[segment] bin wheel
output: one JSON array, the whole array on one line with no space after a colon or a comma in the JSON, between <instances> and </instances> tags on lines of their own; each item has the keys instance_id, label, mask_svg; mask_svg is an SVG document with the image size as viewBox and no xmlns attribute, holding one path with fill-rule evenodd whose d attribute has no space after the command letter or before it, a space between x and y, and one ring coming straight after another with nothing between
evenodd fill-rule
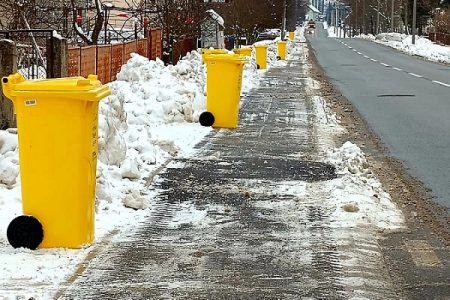
<instances>
[{"instance_id":1,"label":"bin wheel","mask_svg":"<svg viewBox=\"0 0 450 300\"><path fill-rule=\"evenodd\" d=\"M41 243L43 239L44 234L42 225L37 219L32 216L19 216L12 220L7 229L7 236L8 240L12 247L17 248L21 247L26 248L33 250L37 248Z\"/></svg>"},{"instance_id":2,"label":"bin wheel","mask_svg":"<svg viewBox=\"0 0 450 300\"><path fill-rule=\"evenodd\" d=\"M281 57L279 56L276 57L277 60L281 60Z\"/></svg>"},{"instance_id":3,"label":"bin wheel","mask_svg":"<svg viewBox=\"0 0 450 300\"><path fill-rule=\"evenodd\" d=\"M260 69L260 66L261 65L257 64L257 69Z\"/></svg>"},{"instance_id":4,"label":"bin wheel","mask_svg":"<svg viewBox=\"0 0 450 300\"><path fill-rule=\"evenodd\" d=\"M199 117L199 121L202 126L209 127L213 125L215 120L214 115L210 112L206 111L202 113L201 113Z\"/></svg>"}]
</instances>

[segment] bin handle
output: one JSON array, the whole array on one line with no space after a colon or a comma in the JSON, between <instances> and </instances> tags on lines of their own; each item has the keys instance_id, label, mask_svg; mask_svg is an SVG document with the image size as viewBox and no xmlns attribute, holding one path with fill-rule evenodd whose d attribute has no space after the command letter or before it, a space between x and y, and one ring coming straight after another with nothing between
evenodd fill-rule
<instances>
[{"instance_id":1,"label":"bin handle","mask_svg":"<svg viewBox=\"0 0 450 300\"><path fill-rule=\"evenodd\" d=\"M12 101L14 102L14 98L12 95L12 89L13 85L23 82L26 79L20 73L16 73L7 77L3 77L2 80L2 84L3 94Z\"/></svg>"}]
</instances>

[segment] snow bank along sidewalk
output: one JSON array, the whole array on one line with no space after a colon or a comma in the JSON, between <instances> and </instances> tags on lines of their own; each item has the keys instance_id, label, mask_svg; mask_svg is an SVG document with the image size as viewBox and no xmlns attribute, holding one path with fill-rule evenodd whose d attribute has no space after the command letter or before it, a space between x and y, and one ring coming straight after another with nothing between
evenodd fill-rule
<instances>
[{"instance_id":1,"label":"snow bank along sidewalk","mask_svg":"<svg viewBox=\"0 0 450 300\"><path fill-rule=\"evenodd\" d=\"M212 131L197 124L198 116L205 108L205 70L198 53L192 52L175 66L164 67L161 61L149 61L135 54L122 69L117 81L110 84L113 94L106 100L101 102L99 120L99 161L97 173L96 216L96 241L93 246L80 250L56 249L41 249L34 251L11 248L6 239L6 227L14 217L21 214L20 185L18 162L17 136L7 131L0 131L0 229L0 299L13 299L20 297L50 298L59 290L64 289L64 284L89 252L104 246L105 241L117 239L122 233L129 232L154 214L160 191L148 188L147 181L167 160L197 157L198 153L192 147ZM299 181L278 183L270 188L275 195L294 194L302 201L318 201L329 217L328 227L341 229L333 232L347 237L357 231L366 234L362 239L371 241L376 249L377 230L396 230L402 226L402 217L369 168L359 148L349 142L342 146L333 144L333 135L341 129L320 98L314 96L314 90L321 87L316 83L306 78L317 121L316 128L322 132L315 159L335 165L338 178L318 184ZM201 211L189 203L184 203L170 226L175 227L185 223L210 227L208 211ZM256 69L253 56L251 63L244 66L243 95L259 84L261 76L266 72ZM288 48L289 56L301 61L306 50L300 43L289 43ZM293 63L275 61L276 45L270 42L269 53L269 67L286 67ZM308 218L301 215L294 215L289 220L291 226ZM363 253L358 253L349 263L360 263L367 258ZM287 207L280 207L279 215L288 214ZM261 193L262 189L254 191L255 185L251 184L249 192ZM256 205L272 205L267 202ZM374 251L374 262L378 263ZM228 132L221 131L219 136ZM301 38L301 32L296 33Z\"/></svg>"}]
</instances>

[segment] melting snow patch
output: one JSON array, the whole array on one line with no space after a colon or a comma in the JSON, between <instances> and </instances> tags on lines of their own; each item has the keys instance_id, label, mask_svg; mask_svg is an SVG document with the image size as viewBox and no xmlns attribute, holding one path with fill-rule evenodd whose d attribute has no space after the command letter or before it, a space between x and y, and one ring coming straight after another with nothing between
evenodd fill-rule
<instances>
[{"instance_id":1,"label":"melting snow patch","mask_svg":"<svg viewBox=\"0 0 450 300\"><path fill-rule=\"evenodd\" d=\"M171 222L167 227L174 229L179 228L183 226L205 227L211 222L211 219L207 217L207 210L200 210L196 209L192 203L182 203L178 206L180 207L176 214L173 218Z\"/></svg>"},{"instance_id":2,"label":"melting snow patch","mask_svg":"<svg viewBox=\"0 0 450 300\"><path fill-rule=\"evenodd\" d=\"M342 147L333 150L328 153L328 161L336 166L337 173L340 175L337 179L327 182L327 184L330 195L328 202L333 212L331 217L333 226L338 227L374 227L381 230L397 230L404 227L404 220L401 212L392 201L389 194L385 192L381 184L376 177L370 170L363 153L359 147L347 141Z\"/></svg>"}]
</instances>

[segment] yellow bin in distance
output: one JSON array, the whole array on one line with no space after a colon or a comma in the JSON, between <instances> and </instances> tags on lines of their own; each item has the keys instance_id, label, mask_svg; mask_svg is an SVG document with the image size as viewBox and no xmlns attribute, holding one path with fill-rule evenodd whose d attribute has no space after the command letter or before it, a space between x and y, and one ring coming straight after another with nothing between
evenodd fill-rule
<instances>
[{"instance_id":1,"label":"yellow bin in distance","mask_svg":"<svg viewBox=\"0 0 450 300\"><path fill-rule=\"evenodd\" d=\"M286 56L286 46L287 42L285 41L278 41L277 44L277 50L278 56L277 54L277 59L281 60L285 60Z\"/></svg>"},{"instance_id":2,"label":"yellow bin in distance","mask_svg":"<svg viewBox=\"0 0 450 300\"><path fill-rule=\"evenodd\" d=\"M202 48L201 51L201 53L203 61L204 61L205 56L211 54L228 54L228 50L219 48L218 49L208 48Z\"/></svg>"},{"instance_id":3,"label":"yellow bin in distance","mask_svg":"<svg viewBox=\"0 0 450 300\"><path fill-rule=\"evenodd\" d=\"M288 33L289 37L289 40L293 41L295 37L295 32L290 32Z\"/></svg>"},{"instance_id":4,"label":"yellow bin in distance","mask_svg":"<svg viewBox=\"0 0 450 300\"><path fill-rule=\"evenodd\" d=\"M253 47L255 47L256 55L256 60L257 68L260 69L266 69L267 67L267 50L268 46L264 44L258 44Z\"/></svg>"},{"instance_id":5,"label":"yellow bin in distance","mask_svg":"<svg viewBox=\"0 0 450 300\"><path fill-rule=\"evenodd\" d=\"M98 148L98 105L100 100L111 93L108 87L101 84L96 75L89 75L88 78L78 77L42 80L26 80L18 73L2 79L2 85L5 96L12 100L17 118L23 211L24 215L13 220L8 227L8 239L13 247L25 247L30 249L55 247L78 248L92 243L94 238L94 212L97 156ZM39 243L40 231L36 220L42 225L43 235Z\"/></svg>"},{"instance_id":6,"label":"yellow bin in distance","mask_svg":"<svg viewBox=\"0 0 450 300\"><path fill-rule=\"evenodd\" d=\"M252 52L252 48L248 47L245 47L241 48L233 49L233 52L237 54L240 54L246 56L251 56Z\"/></svg>"},{"instance_id":7,"label":"yellow bin in distance","mask_svg":"<svg viewBox=\"0 0 450 300\"><path fill-rule=\"evenodd\" d=\"M199 120L201 125L206 126L211 126L215 128L236 128L238 123L239 106L242 81L243 66L247 61L244 56L236 54L218 54L216 55L205 55L205 61L207 68L207 111L201 114Z\"/></svg>"}]
</instances>

